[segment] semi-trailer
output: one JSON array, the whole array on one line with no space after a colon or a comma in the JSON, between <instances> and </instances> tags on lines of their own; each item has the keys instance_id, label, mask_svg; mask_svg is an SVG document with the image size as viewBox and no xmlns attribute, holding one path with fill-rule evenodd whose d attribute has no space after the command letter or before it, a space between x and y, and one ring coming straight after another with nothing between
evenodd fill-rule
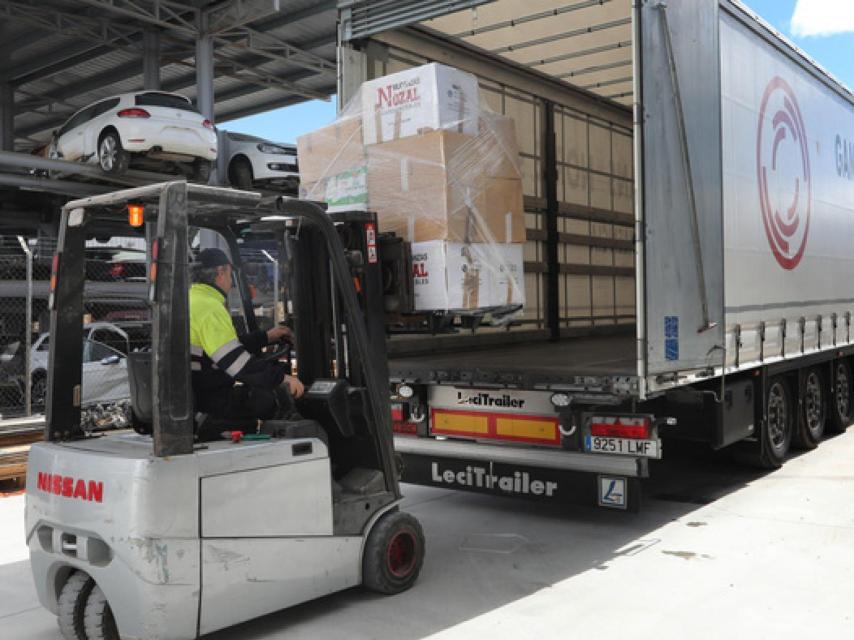
<instances>
[{"instance_id":1,"label":"semi-trailer","mask_svg":"<svg viewBox=\"0 0 854 640\"><path fill-rule=\"evenodd\" d=\"M392 337L389 342L396 447L403 459L403 480L442 487L636 509L642 481L670 438L703 442L716 449L733 446L764 468L779 467L793 447L815 448L825 434L844 430L852 420L854 186L849 152L854 135L854 97L851 92L737 0L584 2L545 18L518 3L501 0L411 26L385 29L379 14L364 23L343 23L351 39L341 56L342 94L364 80L436 60L477 75L482 97L494 111L514 117L521 154L526 212L525 278L526 306L521 320L508 328L470 323L464 331ZM605 69L618 69L623 77L604 78ZM604 94L602 82L625 88ZM562 73L561 63L587 60ZM596 74L596 86L582 82Z\"/></svg>"}]
</instances>

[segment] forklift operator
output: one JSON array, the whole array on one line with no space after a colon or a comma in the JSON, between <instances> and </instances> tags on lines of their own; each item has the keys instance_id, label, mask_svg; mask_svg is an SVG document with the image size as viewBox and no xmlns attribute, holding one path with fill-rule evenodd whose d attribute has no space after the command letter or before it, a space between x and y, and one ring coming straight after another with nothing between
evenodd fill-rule
<instances>
[{"instance_id":1,"label":"forklift operator","mask_svg":"<svg viewBox=\"0 0 854 640\"><path fill-rule=\"evenodd\" d=\"M288 375L286 365L276 361L265 361L259 357L264 346L278 342L290 335L290 329L281 325L267 331L261 330L238 337L226 304L227 295L232 287L232 265L225 252L219 249L206 249L200 252L193 266L193 283L189 292L190 343L193 393L195 410L216 418L244 421L253 421L275 418L280 406L279 387L286 387L293 398L300 398L305 388L298 378Z\"/></svg>"}]
</instances>

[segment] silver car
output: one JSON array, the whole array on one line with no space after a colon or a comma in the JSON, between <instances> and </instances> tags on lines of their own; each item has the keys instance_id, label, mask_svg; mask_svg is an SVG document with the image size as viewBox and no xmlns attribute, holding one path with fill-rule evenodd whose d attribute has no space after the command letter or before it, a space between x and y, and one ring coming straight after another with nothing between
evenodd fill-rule
<instances>
[{"instance_id":1,"label":"silver car","mask_svg":"<svg viewBox=\"0 0 854 640\"><path fill-rule=\"evenodd\" d=\"M127 369L127 358L125 354L130 351L130 338L127 332L115 324L106 322L94 322L84 326L84 340L82 374L82 405L119 402L129 400L130 394ZM33 344L31 350L31 360L32 400L34 410L41 410L45 407L50 336L47 332L39 336ZM106 344L106 342L122 347L122 350Z\"/></svg>"}]
</instances>

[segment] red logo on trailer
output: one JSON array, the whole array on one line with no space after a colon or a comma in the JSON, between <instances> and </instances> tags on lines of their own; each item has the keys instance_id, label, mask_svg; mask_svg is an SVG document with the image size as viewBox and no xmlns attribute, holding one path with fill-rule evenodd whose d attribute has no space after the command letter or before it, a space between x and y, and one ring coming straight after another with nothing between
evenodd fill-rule
<instances>
[{"instance_id":1,"label":"red logo on trailer","mask_svg":"<svg viewBox=\"0 0 854 640\"><path fill-rule=\"evenodd\" d=\"M760 106L757 139L757 176L760 206L767 239L777 261L784 269L792 270L799 264L807 244L811 210L811 180L808 141L803 120L795 94L789 84L779 76L775 76L766 87Z\"/></svg>"}]
</instances>

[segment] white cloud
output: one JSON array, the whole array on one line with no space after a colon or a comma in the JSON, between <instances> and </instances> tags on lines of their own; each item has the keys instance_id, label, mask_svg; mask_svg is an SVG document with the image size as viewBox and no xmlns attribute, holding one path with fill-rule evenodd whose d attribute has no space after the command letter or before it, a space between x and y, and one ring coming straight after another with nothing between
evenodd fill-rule
<instances>
[{"instance_id":1,"label":"white cloud","mask_svg":"<svg viewBox=\"0 0 854 640\"><path fill-rule=\"evenodd\" d=\"M791 31L797 37L826 36L850 32L854 32L854 0L797 0L791 21Z\"/></svg>"}]
</instances>

